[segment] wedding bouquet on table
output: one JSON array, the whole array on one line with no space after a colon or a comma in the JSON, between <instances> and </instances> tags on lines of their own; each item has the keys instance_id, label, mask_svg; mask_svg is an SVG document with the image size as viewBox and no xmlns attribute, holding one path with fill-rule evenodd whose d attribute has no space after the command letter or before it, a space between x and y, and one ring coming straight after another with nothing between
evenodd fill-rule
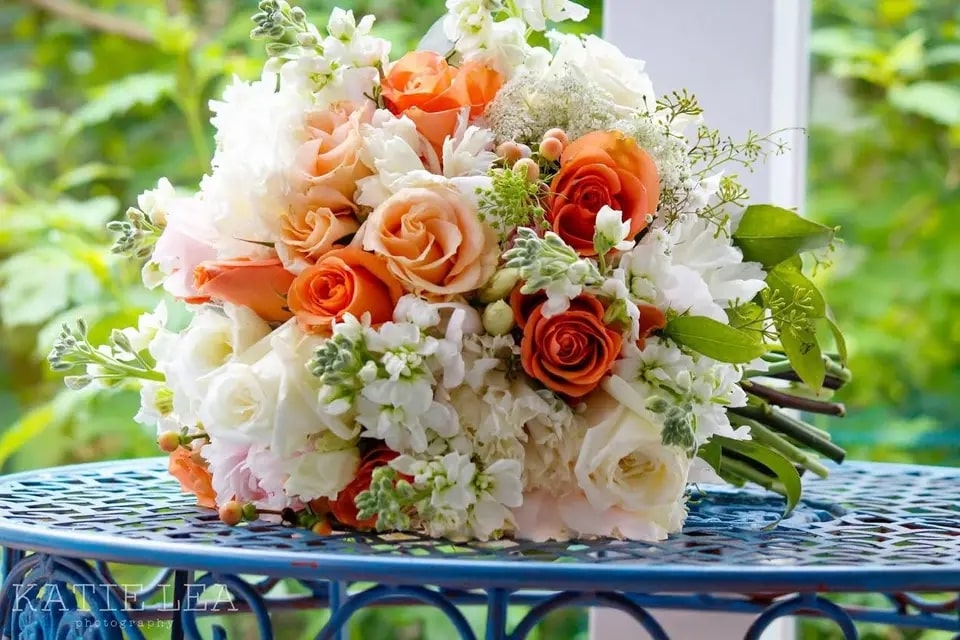
<instances>
[{"instance_id":1,"label":"wedding bouquet on table","mask_svg":"<svg viewBox=\"0 0 960 640\"><path fill-rule=\"evenodd\" d=\"M114 250L145 260L143 279L186 305L190 319L183 327L169 320L164 304L101 346L90 346L84 322L65 327L50 357L55 370L86 369L65 379L70 386L140 384L143 404L135 420L158 428L159 443L183 488L229 523L272 517L322 533L334 530L407 530L460 540L510 536L542 540L597 536L658 540L682 528L688 484L699 482L756 483L786 496L787 511L798 502L802 471L827 475L817 453L839 461L844 454L825 434L780 409L842 414L827 396L847 379L842 339L816 286L802 273L801 252L828 250L834 232L777 206L751 205L735 173L779 149L770 137L753 136L739 144L702 125L698 102L685 91L657 97L642 65L600 38L546 31L547 23L584 19L587 10L569 0L447 0L448 12L416 51L391 60L389 42L370 34L374 19L335 9L323 31L285 1L263 0L252 36L267 41L268 62L259 81L234 81L212 108L217 150L196 194L184 194L163 180L111 228L120 234ZM819 337L833 331L838 355L824 352Z\"/></svg>"}]
</instances>

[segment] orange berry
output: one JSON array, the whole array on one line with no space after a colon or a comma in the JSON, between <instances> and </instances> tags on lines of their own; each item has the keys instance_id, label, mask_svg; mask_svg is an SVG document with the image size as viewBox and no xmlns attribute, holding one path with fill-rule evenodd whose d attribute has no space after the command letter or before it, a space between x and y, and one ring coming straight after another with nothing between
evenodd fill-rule
<instances>
[{"instance_id":1,"label":"orange berry","mask_svg":"<svg viewBox=\"0 0 960 640\"><path fill-rule=\"evenodd\" d=\"M177 450L180 446L180 435L174 431L167 431L160 434L157 441L160 449L165 452L171 453Z\"/></svg>"},{"instance_id":2,"label":"orange berry","mask_svg":"<svg viewBox=\"0 0 960 640\"><path fill-rule=\"evenodd\" d=\"M330 524L326 518L322 518L316 522L310 530L315 534L323 536L330 535L332 532L332 528Z\"/></svg>"},{"instance_id":3,"label":"orange berry","mask_svg":"<svg viewBox=\"0 0 960 640\"><path fill-rule=\"evenodd\" d=\"M544 138L539 147L539 153L544 159L550 162L554 162L558 160L562 154L563 150L563 144L559 139L552 137Z\"/></svg>"},{"instance_id":4,"label":"orange berry","mask_svg":"<svg viewBox=\"0 0 960 640\"><path fill-rule=\"evenodd\" d=\"M514 165L514 171L519 173L526 172L526 180L529 182L536 182L540 176L540 169L536 162L530 158L523 158Z\"/></svg>"},{"instance_id":5,"label":"orange berry","mask_svg":"<svg viewBox=\"0 0 960 640\"><path fill-rule=\"evenodd\" d=\"M569 138L564 130L559 128L554 128L547 131L544 136L544 139L549 138L557 138L565 148L569 143Z\"/></svg>"},{"instance_id":6,"label":"orange berry","mask_svg":"<svg viewBox=\"0 0 960 640\"><path fill-rule=\"evenodd\" d=\"M508 141L499 145L496 150L497 155L504 159L508 166L511 166L521 158L522 154L520 146L516 142Z\"/></svg>"},{"instance_id":7,"label":"orange berry","mask_svg":"<svg viewBox=\"0 0 960 640\"><path fill-rule=\"evenodd\" d=\"M238 501L232 500L225 503L220 507L218 512L220 520L226 524L232 526L239 524L243 519L243 506Z\"/></svg>"}]
</instances>

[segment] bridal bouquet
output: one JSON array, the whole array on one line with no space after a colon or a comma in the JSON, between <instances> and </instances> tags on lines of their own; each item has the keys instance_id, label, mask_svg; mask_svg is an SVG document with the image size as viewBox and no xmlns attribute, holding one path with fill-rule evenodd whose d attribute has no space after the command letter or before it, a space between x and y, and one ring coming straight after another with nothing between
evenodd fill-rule
<instances>
[{"instance_id":1,"label":"bridal bouquet","mask_svg":"<svg viewBox=\"0 0 960 640\"><path fill-rule=\"evenodd\" d=\"M371 34L374 19L335 9L323 30L282 0L260 1L253 37L265 40L269 61L255 82L234 81L212 108L217 150L197 192L184 194L163 180L110 228L120 233L114 251L142 260L145 286L162 288L188 311L184 323L163 303L134 327L114 331L108 345L92 346L83 322L64 328L50 356L55 370L83 369L65 380L70 387L140 385L142 402L136 421L158 428L158 441L183 489L230 524L270 517L320 533L345 529L418 531L453 539L615 537L656 541L682 528L688 484L702 482L755 483L785 495L787 512L799 499L801 473L827 474L817 454L839 461L844 454L825 434L782 409L843 414L828 396L848 379L843 342L820 292L802 272L801 253L829 250L835 232L779 207L751 204L735 173L779 149L773 138L754 135L738 143L703 125L700 106L689 92L657 96L643 66L600 38L547 31L547 24L584 18L587 10L570 0L447 0L448 11L414 52L392 59L388 42ZM820 345L832 332L835 354Z\"/></svg>"}]
</instances>

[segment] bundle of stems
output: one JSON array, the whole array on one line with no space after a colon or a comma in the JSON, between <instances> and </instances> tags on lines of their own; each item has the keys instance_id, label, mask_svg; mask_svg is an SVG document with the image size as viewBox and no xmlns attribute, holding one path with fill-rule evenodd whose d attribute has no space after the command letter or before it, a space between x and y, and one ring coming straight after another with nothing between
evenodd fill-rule
<instances>
[{"instance_id":1,"label":"bundle of stems","mask_svg":"<svg viewBox=\"0 0 960 640\"><path fill-rule=\"evenodd\" d=\"M749 398L747 406L727 409L732 425L749 427L754 442L778 453L796 466L799 472L809 471L821 477L826 477L830 471L821 461L820 455L837 463L843 462L846 451L831 441L828 433L795 416L796 411L842 417L846 413L843 404L830 401L829 397L851 379L851 374L842 364L838 356L831 354L824 356L827 374L822 389L818 392L803 383L785 355L776 351L763 357L769 367L763 371L748 371L740 383ZM784 487L771 470L761 463L729 447L722 447L721 477L737 485L752 482L770 490L785 494Z\"/></svg>"}]
</instances>

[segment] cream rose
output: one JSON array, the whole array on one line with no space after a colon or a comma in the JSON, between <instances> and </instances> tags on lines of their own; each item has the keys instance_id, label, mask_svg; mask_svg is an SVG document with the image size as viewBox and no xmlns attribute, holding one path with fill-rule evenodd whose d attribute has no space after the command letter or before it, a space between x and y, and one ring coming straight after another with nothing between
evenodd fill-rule
<instances>
[{"instance_id":1,"label":"cream rose","mask_svg":"<svg viewBox=\"0 0 960 640\"><path fill-rule=\"evenodd\" d=\"M592 507L602 510L616 508L629 512L639 512L682 503L691 462L680 448L664 446L661 441L661 425L644 406L643 400L625 380L612 375L596 393L586 399L587 409L583 417L591 427L587 432L575 468L577 482Z\"/></svg>"},{"instance_id":2,"label":"cream rose","mask_svg":"<svg viewBox=\"0 0 960 640\"><path fill-rule=\"evenodd\" d=\"M329 433L317 450L308 452L291 460L290 475L284 485L284 490L288 496L295 496L304 502L323 497L332 499L353 480L357 473L360 462L359 450L353 442L337 439Z\"/></svg>"},{"instance_id":3,"label":"cream rose","mask_svg":"<svg viewBox=\"0 0 960 640\"><path fill-rule=\"evenodd\" d=\"M330 109L311 113L307 119L307 129L310 139L298 149L295 160L296 174L294 181L294 191L302 195L295 200L295 209L304 211L327 209L336 214L355 213L357 209L354 198L358 181L373 173L360 159L363 141L360 131L361 125L370 122L373 112L371 108L360 108L351 103L342 103Z\"/></svg>"},{"instance_id":4,"label":"cream rose","mask_svg":"<svg viewBox=\"0 0 960 640\"><path fill-rule=\"evenodd\" d=\"M496 232L479 220L475 205L454 188L437 185L426 187L413 187L402 189L382 203L368 218L363 234L363 247L386 258L389 269L406 288L415 293L438 297L467 293L482 286L496 269L498 250Z\"/></svg>"}]
</instances>

